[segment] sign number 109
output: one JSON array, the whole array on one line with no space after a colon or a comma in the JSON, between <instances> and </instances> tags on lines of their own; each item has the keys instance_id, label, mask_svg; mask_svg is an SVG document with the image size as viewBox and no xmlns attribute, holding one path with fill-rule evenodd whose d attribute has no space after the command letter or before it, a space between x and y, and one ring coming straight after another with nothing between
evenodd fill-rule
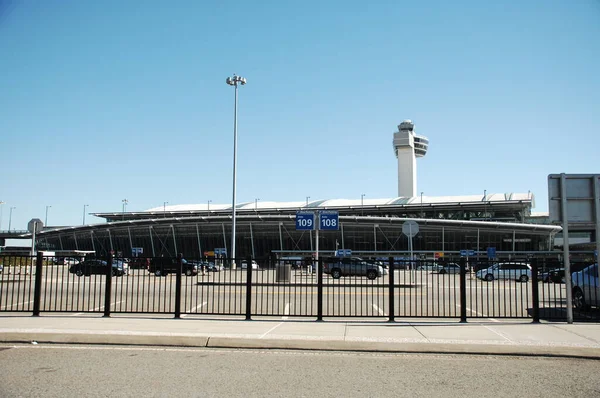
<instances>
[{"instance_id":1,"label":"sign number 109","mask_svg":"<svg viewBox=\"0 0 600 398\"><path fill-rule=\"evenodd\" d=\"M298 219L297 222L298 226L303 227L312 227L313 225L313 219L309 218L300 218L302 219Z\"/></svg>"}]
</instances>

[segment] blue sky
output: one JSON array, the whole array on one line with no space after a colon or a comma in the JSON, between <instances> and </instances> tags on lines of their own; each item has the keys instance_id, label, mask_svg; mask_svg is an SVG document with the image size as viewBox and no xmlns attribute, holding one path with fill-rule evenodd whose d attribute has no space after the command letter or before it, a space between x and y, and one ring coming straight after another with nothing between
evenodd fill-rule
<instances>
[{"instance_id":1,"label":"blue sky","mask_svg":"<svg viewBox=\"0 0 600 398\"><path fill-rule=\"evenodd\" d=\"M418 160L418 191L430 196L532 191L536 196L536 211L547 211L547 176L551 173L597 173L600 121L600 0L462 1L260 1L103 1L51 0L32 2L0 0L0 160L3 168L0 201L4 201L2 229L8 228L9 209L13 206L12 228L25 229L30 218L43 218L48 205L48 225L80 224L85 203L89 212L122 211L122 199L128 199L127 211L139 211L168 204L231 203L234 91L224 80L235 72L249 80L239 91L238 164L237 202L342 198L390 198L397 195L397 172L391 137L402 119L413 119L417 133L430 137L428 156ZM103 221L87 215L86 222Z\"/></svg>"}]
</instances>

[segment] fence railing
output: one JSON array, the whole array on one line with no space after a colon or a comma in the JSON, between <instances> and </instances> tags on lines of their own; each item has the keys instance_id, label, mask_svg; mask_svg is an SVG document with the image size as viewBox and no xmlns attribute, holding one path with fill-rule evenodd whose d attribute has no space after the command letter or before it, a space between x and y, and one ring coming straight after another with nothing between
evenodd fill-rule
<instances>
[{"instance_id":1,"label":"fence railing","mask_svg":"<svg viewBox=\"0 0 600 398\"><path fill-rule=\"evenodd\" d=\"M128 259L112 257L93 259L62 259L36 256L3 256L0 278L0 312L30 312L35 315L54 312L97 313L109 316L114 313L172 314L176 317L206 315L230 315L248 318L263 316L324 318L339 317L369 317L393 320L397 318L454 318L464 322L468 319L527 318L534 320L566 320L566 289L561 264L542 258L531 258L526 262L468 261L464 258L449 258L433 260L395 260L391 257L386 263L352 258L322 258L317 261L290 261L270 259L200 259L168 258ZM584 270L585 277L574 280L574 296L580 300L573 313L576 321L600 321L598 275L593 273L593 265L575 263L572 270L576 272Z\"/></svg>"}]
</instances>

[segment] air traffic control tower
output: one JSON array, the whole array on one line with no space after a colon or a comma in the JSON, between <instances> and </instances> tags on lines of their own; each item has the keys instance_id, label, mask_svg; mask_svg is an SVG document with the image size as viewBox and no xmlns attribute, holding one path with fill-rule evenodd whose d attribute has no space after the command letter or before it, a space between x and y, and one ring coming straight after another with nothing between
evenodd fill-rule
<instances>
[{"instance_id":1,"label":"air traffic control tower","mask_svg":"<svg viewBox=\"0 0 600 398\"><path fill-rule=\"evenodd\" d=\"M398 127L398 132L394 132L393 144L396 156L398 160L398 197L413 197L417 196L417 175L416 158L424 156L427 152L429 142L426 136L416 135L414 131L414 123L410 120L404 120Z\"/></svg>"}]
</instances>

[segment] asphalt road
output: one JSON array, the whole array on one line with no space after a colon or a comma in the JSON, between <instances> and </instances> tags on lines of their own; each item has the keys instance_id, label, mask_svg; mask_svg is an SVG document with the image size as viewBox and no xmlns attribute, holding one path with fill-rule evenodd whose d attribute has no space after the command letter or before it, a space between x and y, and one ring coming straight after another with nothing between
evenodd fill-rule
<instances>
[{"instance_id":1,"label":"asphalt road","mask_svg":"<svg viewBox=\"0 0 600 398\"><path fill-rule=\"evenodd\" d=\"M134 397L269 397L432 397L592 397L600 395L600 361L550 358L454 355L357 353L244 350L153 348L25 345L21 346L0 346L0 396L5 397Z\"/></svg>"},{"instance_id":2,"label":"asphalt road","mask_svg":"<svg viewBox=\"0 0 600 398\"><path fill-rule=\"evenodd\" d=\"M395 316L460 317L460 292L458 275L445 275L424 271L414 272L395 270ZM289 283L277 282L275 270L253 271L252 313L259 315L296 316L317 316L317 298L316 275L293 270ZM245 314L246 270L226 271L182 278L182 312L189 314ZM363 277L344 277L336 281L325 274L323 294L324 316L389 316L389 274L371 281ZM97 275L79 277L69 273L67 266L46 267L42 284L42 311L87 312L103 312L105 276ZM130 313L169 313L174 311L175 299L175 276L157 277L144 270L134 270L131 275L113 278L112 289L111 311ZM529 317L532 304L532 284L502 280L491 282L480 281L468 274L466 283L467 297L467 316L483 318L508 317ZM33 310L33 279L31 274L6 274L0 276L0 311ZM540 284L542 301L549 306L564 306L564 284Z\"/></svg>"}]
</instances>

